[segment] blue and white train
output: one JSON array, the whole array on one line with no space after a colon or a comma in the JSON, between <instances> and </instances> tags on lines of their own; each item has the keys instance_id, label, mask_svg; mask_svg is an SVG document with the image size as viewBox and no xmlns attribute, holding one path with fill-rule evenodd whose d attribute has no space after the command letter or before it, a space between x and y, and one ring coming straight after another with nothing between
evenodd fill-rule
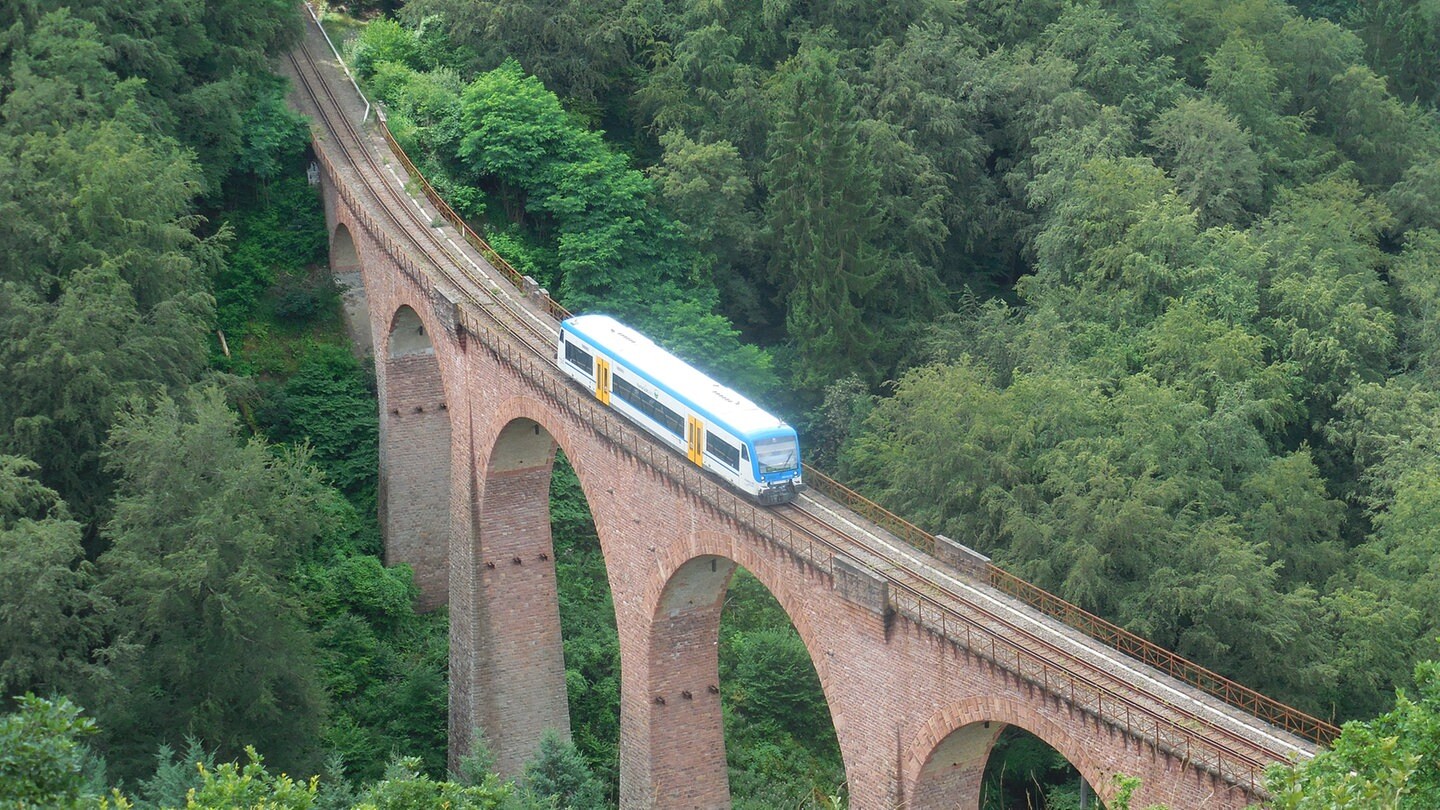
<instances>
[{"instance_id":1,"label":"blue and white train","mask_svg":"<svg viewBox=\"0 0 1440 810\"><path fill-rule=\"evenodd\" d=\"M788 503L804 488L796 430L739 394L717 382L660 347L644 335L606 315L587 314L563 320L556 359L560 368L605 404L688 457L690 461L720 477L762 505Z\"/></svg>"}]
</instances>

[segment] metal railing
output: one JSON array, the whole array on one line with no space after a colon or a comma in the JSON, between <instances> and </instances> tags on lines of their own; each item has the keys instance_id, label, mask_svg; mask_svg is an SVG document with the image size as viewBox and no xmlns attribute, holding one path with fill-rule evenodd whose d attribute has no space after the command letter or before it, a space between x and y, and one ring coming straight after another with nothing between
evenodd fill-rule
<instances>
[{"instance_id":1,"label":"metal railing","mask_svg":"<svg viewBox=\"0 0 1440 810\"><path fill-rule=\"evenodd\" d=\"M1097 641L1158 669L1212 696L1296 735L1322 745L1328 745L1340 732L1339 727L1286 705L1233 681L1099 617L991 563L986 564L986 574L990 585ZM806 464L805 477L809 484L833 499L846 505L915 547L933 556L937 542L934 536Z\"/></svg>"},{"instance_id":2,"label":"metal railing","mask_svg":"<svg viewBox=\"0 0 1440 810\"><path fill-rule=\"evenodd\" d=\"M1162 671L1222 701L1303 738L1326 745L1340 733L1338 728L1228 679L1094 615L990 563L986 570L989 584L1091 638ZM968 648L984 651L986 645L972 646L970 637L978 632L989 637L987 658L1002 655L1013 662L1019 675L1032 671L1038 684L1067 673L1072 697L1091 689L1094 697L1075 703L1130 729L1132 718L1149 718L1157 740L1165 740L1159 729L1163 724L1174 738L1172 750L1188 754L1195 746L1194 734L1074 673L1056 666L888 574L876 572L897 588L908 604L895 606L925 624L934 624L944 634L964 628ZM596 410L591 402L538 366L528 351L521 352L489 326L480 322L463 306L456 315L460 324L501 360L513 366L547 398L575 414L609 441L616 441L618 422L607 409ZM569 317L571 313L502 258L438 193L392 135L383 114L376 118L383 139L431 204L515 289L557 320ZM691 464L675 465L673 453L661 451L629 431L620 431L624 450L689 490L707 496L712 504L724 500L727 514L777 538L775 518L707 478ZM931 534L806 464L806 480L815 488L933 557L937 540ZM422 264L396 243L377 223L371 222L344 183L335 183L341 194L364 221L367 229L399 263L403 272L427 290L431 285ZM833 576L832 548L817 554L816 538L806 536L801 546L791 546L791 553ZM1239 784L1257 784L1253 768L1246 776L1230 772ZM1123 717L1105 712L1106 695L1113 706L1124 706ZM338 176L328 158L320 156L333 178ZM1222 751L1213 767L1223 774ZM784 534L792 541L802 540L785 528Z\"/></svg>"}]
</instances>

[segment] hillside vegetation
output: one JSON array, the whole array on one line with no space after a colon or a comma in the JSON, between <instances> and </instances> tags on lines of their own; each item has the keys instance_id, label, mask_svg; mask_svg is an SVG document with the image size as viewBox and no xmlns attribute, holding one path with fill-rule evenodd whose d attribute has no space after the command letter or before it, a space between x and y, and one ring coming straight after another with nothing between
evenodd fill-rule
<instances>
[{"instance_id":1,"label":"hillside vegetation","mask_svg":"<svg viewBox=\"0 0 1440 810\"><path fill-rule=\"evenodd\" d=\"M1427 6L1378 2L1331 23L1278 2L773 3L409 0L395 22L373 21L352 49L356 66L389 108L392 129L508 255L578 309L602 306L635 319L706 366L733 372L804 425L811 458L924 526L967 542L1030 579L1161 644L1309 711L1341 719L1378 713L1421 656L1436 653L1436 481L1440 368L1440 142L1433 77L1423 64ZM781 389L765 390L761 363L666 324L673 280L767 349Z\"/></svg>"},{"instance_id":2,"label":"hillside vegetation","mask_svg":"<svg viewBox=\"0 0 1440 810\"><path fill-rule=\"evenodd\" d=\"M1249 686L1335 721L1373 717L1300 775L1275 777L1278 807L1434 806L1435 660L1440 651L1440 122L1434 2L1229 0L796 2L788 0L412 0L350 10L367 20L347 53L402 144L503 255L573 308L614 312L798 424L810 460L925 527L968 543L1041 586ZM445 615L415 615L409 571L380 565L374 474L377 443L372 375L343 343L317 196L305 181L307 126L286 109L270 60L297 41L301 17L291 2L21 1L0 7L0 567L0 740L41 740L0 765L0 801L56 806L119 784L138 806L180 806L189 786L211 807L268 797L286 807L415 806L590 806L615 793L617 669L604 573L582 497L563 465L554 486L557 561L577 748L553 739L517 788L486 774L483 757L445 783ZM829 804L842 776L827 711L802 646L761 587L742 575L730 595L721 661L736 806ZM278 774L324 773L319 789ZM1020 745L1037 774L1055 765Z\"/></svg>"}]
</instances>

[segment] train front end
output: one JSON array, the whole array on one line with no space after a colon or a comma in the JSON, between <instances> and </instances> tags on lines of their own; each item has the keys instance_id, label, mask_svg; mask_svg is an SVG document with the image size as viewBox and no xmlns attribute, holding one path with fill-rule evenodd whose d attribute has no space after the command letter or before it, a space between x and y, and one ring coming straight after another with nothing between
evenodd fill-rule
<instances>
[{"instance_id":1,"label":"train front end","mask_svg":"<svg viewBox=\"0 0 1440 810\"><path fill-rule=\"evenodd\" d=\"M757 499L763 505L774 505L791 502L804 489L797 436L794 429L787 427L752 438L755 476L758 486Z\"/></svg>"}]
</instances>

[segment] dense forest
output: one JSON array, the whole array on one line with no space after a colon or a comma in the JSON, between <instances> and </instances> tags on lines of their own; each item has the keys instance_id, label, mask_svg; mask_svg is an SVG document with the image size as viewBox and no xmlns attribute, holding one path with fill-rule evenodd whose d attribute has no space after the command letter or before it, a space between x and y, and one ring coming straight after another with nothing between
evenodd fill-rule
<instances>
[{"instance_id":1,"label":"dense forest","mask_svg":"<svg viewBox=\"0 0 1440 810\"><path fill-rule=\"evenodd\" d=\"M1331 753L1271 778L1278 808L1433 807L1440 793L1440 641L1440 122L1440 7L1428 0L1279 2L1199 0L798 2L794 0L411 0L353 4L330 18L367 90L385 104L390 128L434 183L511 263L539 279L569 308L612 311L796 422L811 461L929 529L958 538L1047 589L1230 677L1323 717L1354 721ZM583 495L562 463L551 491L574 742L551 738L514 783L488 773L483 754L445 772L445 614L415 614L409 571L382 566L375 515L376 413L370 369L344 343L317 196L305 179L308 126L287 109L271 62L300 36L301 14L288 0L228 2L18 0L0 11L0 708L0 804L185 806L312 807L595 807L615 797L618 687L613 611ZM773 599L742 573L727 598L720 668L736 807L823 806L843 803L843 768L813 666ZM1077 806L1063 762L1022 737L996 756L1029 776L991 785L986 806Z\"/></svg>"}]
</instances>

